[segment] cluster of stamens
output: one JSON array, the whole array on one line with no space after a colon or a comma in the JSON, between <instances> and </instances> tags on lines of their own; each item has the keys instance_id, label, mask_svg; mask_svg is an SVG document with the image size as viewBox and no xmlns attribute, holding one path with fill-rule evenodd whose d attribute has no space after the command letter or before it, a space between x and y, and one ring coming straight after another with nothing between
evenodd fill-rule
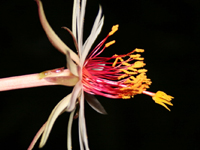
<instances>
[{"instance_id":1,"label":"cluster of stamens","mask_svg":"<svg viewBox=\"0 0 200 150\"><path fill-rule=\"evenodd\" d=\"M144 60L139 53L145 52L143 49L136 49L131 52L127 54L121 55L115 55L111 57L98 57L104 50L106 48L115 43L114 40L105 44L104 44L108 37L115 33L118 29L118 25L112 26L112 31L108 34L106 38L101 41L88 56L86 60L82 71L83 76L82 80L83 86L85 91L91 94L101 95L112 98L120 98L127 99L132 97L137 94L141 94L145 90L148 88L151 83L150 79L147 78L146 74L147 70L143 68L145 65ZM104 45L104 46L101 50L100 48Z\"/></svg>"},{"instance_id":2,"label":"cluster of stamens","mask_svg":"<svg viewBox=\"0 0 200 150\"><path fill-rule=\"evenodd\" d=\"M120 98L128 99L132 97L137 94L140 94L148 88L151 83L151 80L147 78L146 74L147 70L142 68L143 66L144 68L145 64L142 60L144 60L144 58L142 58L140 54L133 54L136 52L144 52L144 50L142 49L136 49L130 53L126 55L120 55L122 56L115 55L116 58L113 64L112 63L112 67L119 68L120 68L119 70L121 74L122 75L118 76L118 80L122 80L125 82L123 82L126 86L121 88L120 90L124 92L118 96L122 97ZM125 60L122 58L125 58L127 57L129 58ZM132 61L136 61L135 62L131 64Z\"/></svg>"}]
</instances>

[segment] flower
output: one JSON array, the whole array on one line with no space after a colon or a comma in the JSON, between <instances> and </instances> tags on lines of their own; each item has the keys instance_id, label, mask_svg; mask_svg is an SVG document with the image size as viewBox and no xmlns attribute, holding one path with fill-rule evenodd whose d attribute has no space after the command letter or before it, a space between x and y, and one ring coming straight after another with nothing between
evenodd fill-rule
<instances>
[{"instance_id":1,"label":"flower","mask_svg":"<svg viewBox=\"0 0 200 150\"><path fill-rule=\"evenodd\" d=\"M76 110L76 106L79 105L78 116L79 114L79 134L80 150L84 149L89 150L84 113L84 97L92 108L94 108L98 113L106 114L106 111L97 99L92 95L99 95L111 98L117 98L128 99L138 94L145 94L151 96L155 102L163 106L167 109L170 110L165 104L172 105L171 101L173 97L168 95L163 92L159 91L156 93L149 92L147 89L151 83L151 80L147 78L146 74L147 70L143 68L145 65L144 60L139 53L145 52L143 51L145 50L137 48L128 54L120 55L114 55L111 57L101 57L99 56L106 48L115 43L115 41L106 42L108 38L118 30L119 25L114 25L109 33L93 50L88 56L88 54L94 42L102 29L104 18L102 15L102 10L101 5L90 34L84 43L83 40L83 29L85 12L86 0L74 0L72 23L72 31L66 27L62 27L70 33L73 38L78 55L62 42L52 29L47 21L44 13L42 4L40 0L36 0L38 7L40 21L47 36L53 46L66 55L67 61L67 70L60 68L39 73L39 79L44 79L50 82L67 86L74 86L72 93L63 98L55 107L51 113L46 123L41 128L36 135L28 149L32 149L34 145L42 133L41 141L39 147L43 147L45 144L51 131L53 125L58 116L64 112L71 112L68 125L68 129L67 146L70 150L72 146L71 141L71 130L74 114Z\"/></svg>"}]
</instances>

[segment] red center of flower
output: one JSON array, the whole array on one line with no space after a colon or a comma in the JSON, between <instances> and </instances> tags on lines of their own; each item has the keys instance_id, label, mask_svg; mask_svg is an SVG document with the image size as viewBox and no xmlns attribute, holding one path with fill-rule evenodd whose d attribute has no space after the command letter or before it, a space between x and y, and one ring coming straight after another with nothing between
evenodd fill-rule
<instances>
[{"instance_id":1,"label":"red center of flower","mask_svg":"<svg viewBox=\"0 0 200 150\"><path fill-rule=\"evenodd\" d=\"M150 79L147 79L146 73L148 70L141 68L146 65L143 61L144 58L141 58L141 55L135 53L144 52L144 49L136 49L131 52L127 54L121 55L115 55L111 57L98 57L98 55L104 51L104 49L115 43L115 41L112 41L104 45L105 41L106 43L107 38L117 31L118 25L112 27L112 31L108 34L106 38L101 41L88 56L84 64L83 71L83 76L82 80L84 91L91 94L100 95L111 98L123 98L125 99L130 98L137 94L140 94L148 88L151 83ZM101 48L103 46L105 47Z\"/></svg>"}]
</instances>

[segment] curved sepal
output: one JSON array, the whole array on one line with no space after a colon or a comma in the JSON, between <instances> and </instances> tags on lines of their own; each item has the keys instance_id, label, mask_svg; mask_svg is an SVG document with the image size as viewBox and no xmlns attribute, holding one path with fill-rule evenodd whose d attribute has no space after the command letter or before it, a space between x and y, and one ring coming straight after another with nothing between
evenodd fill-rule
<instances>
[{"instance_id":1,"label":"curved sepal","mask_svg":"<svg viewBox=\"0 0 200 150\"><path fill-rule=\"evenodd\" d=\"M78 44L74 35L70 29L66 27L61 27L64 29L68 31L72 37L72 38L74 42L74 44L76 48L77 52L79 52L78 49Z\"/></svg>"},{"instance_id":2,"label":"curved sepal","mask_svg":"<svg viewBox=\"0 0 200 150\"><path fill-rule=\"evenodd\" d=\"M46 127L46 121L41 128L39 130L33 139L27 150L32 150L39 138L44 131L44 130Z\"/></svg>"},{"instance_id":3,"label":"curved sepal","mask_svg":"<svg viewBox=\"0 0 200 150\"><path fill-rule=\"evenodd\" d=\"M40 148L44 146L48 138L53 125L58 116L66 109L67 106L68 108L71 98L72 94L71 93L65 97L55 106L48 119L46 123L46 128L45 126L44 132L41 139L39 146Z\"/></svg>"},{"instance_id":4,"label":"curved sepal","mask_svg":"<svg viewBox=\"0 0 200 150\"><path fill-rule=\"evenodd\" d=\"M41 24L49 40L54 47L64 54L66 54L66 50L68 50L70 53L73 60L78 64L79 64L79 59L78 55L71 50L55 33L49 24L46 18L43 8L42 2L39 0L35 0L37 3L38 7L38 11Z\"/></svg>"}]
</instances>

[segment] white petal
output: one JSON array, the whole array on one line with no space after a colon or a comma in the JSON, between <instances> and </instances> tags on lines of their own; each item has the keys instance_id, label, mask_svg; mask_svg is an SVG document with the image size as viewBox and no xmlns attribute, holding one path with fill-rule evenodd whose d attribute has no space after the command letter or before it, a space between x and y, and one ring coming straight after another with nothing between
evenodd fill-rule
<instances>
[{"instance_id":1,"label":"white petal","mask_svg":"<svg viewBox=\"0 0 200 150\"><path fill-rule=\"evenodd\" d=\"M102 12L102 8L103 7L99 6L99 10L94 22L91 32L89 36L86 41L88 41L84 43L84 52L87 45L89 45L89 44L91 41L92 40L96 40L92 38L96 32L97 29L101 21L102 22L104 19L104 17L101 18ZM89 43L88 42L89 40Z\"/></svg>"},{"instance_id":2,"label":"white petal","mask_svg":"<svg viewBox=\"0 0 200 150\"><path fill-rule=\"evenodd\" d=\"M99 113L103 114L107 114L107 113L104 108L98 100L92 95L85 92L85 94L84 92L85 98L89 105L95 110Z\"/></svg>"},{"instance_id":3,"label":"white petal","mask_svg":"<svg viewBox=\"0 0 200 150\"><path fill-rule=\"evenodd\" d=\"M81 62L82 65L83 63L85 60L85 59L93 44L99 34L100 33L103 26L104 21L104 17L101 18L102 13L102 9L100 5L99 10L99 11L94 23L93 27L89 36L84 44L82 54L80 59L82 60L80 60Z\"/></svg>"},{"instance_id":4,"label":"white petal","mask_svg":"<svg viewBox=\"0 0 200 150\"><path fill-rule=\"evenodd\" d=\"M77 0L74 0L73 8L72 21L72 31L75 38L76 40L76 11L77 5L76 7L77 3Z\"/></svg>"},{"instance_id":5,"label":"white petal","mask_svg":"<svg viewBox=\"0 0 200 150\"><path fill-rule=\"evenodd\" d=\"M80 9L80 0L74 0L73 12L72 19L72 31L74 35L74 38L75 36L77 43L78 41L78 29L79 25L80 11L81 7Z\"/></svg>"},{"instance_id":6,"label":"white petal","mask_svg":"<svg viewBox=\"0 0 200 150\"><path fill-rule=\"evenodd\" d=\"M72 141L71 132L72 126L74 114L76 109L75 109L71 112L68 123L67 136L67 146L68 150L71 150L72 148L72 143L71 139Z\"/></svg>"},{"instance_id":7,"label":"white petal","mask_svg":"<svg viewBox=\"0 0 200 150\"><path fill-rule=\"evenodd\" d=\"M80 96L80 92L82 88L82 84L80 79L73 89L72 94L70 101L69 107L68 107L66 111L71 112L74 108L75 110L76 101L79 96Z\"/></svg>"},{"instance_id":8,"label":"white petal","mask_svg":"<svg viewBox=\"0 0 200 150\"><path fill-rule=\"evenodd\" d=\"M43 6L42 7L42 2L40 0L36 0L38 6L38 10L40 21L45 32L49 40L53 46L61 52L65 54L66 54L66 50L70 50L69 51L73 60L78 64L79 64L79 58L77 54L75 53L63 42L62 41L55 33L49 24L44 13Z\"/></svg>"},{"instance_id":9,"label":"white petal","mask_svg":"<svg viewBox=\"0 0 200 150\"><path fill-rule=\"evenodd\" d=\"M83 89L81 93L80 104L79 119L79 141L81 150L84 150L83 146L84 144L85 149L88 150L89 150L88 141L87 133L86 128L85 118L84 113L84 96Z\"/></svg>"},{"instance_id":10,"label":"white petal","mask_svg":"<svg viewBox=\"0 0 200 150\"><path fill-rule=\"evenodd\" d=\"M79 21L77 25L78 35L77 34L78 38L77 41L78 39L79 54L81 55L82 48L83 44L83 34L84 20L85 12L86 4L86 0L82 0L81 3L80 11L80 15L79 19L78 17Z\"/></svg>"},{"instance_id":11,"label":"white petal","mask_svg":"<svg viewBox=\"0 0 200 150\"><path fill-rule=\"evenodd\" d=\"M58 116L66 109L66 106L67 108L71 99L72 94L70 92L70 94L63 98L55 107L51 113L47 121L45 129L40 142L39 146L40 148L44 146L48 138L53 125Z\"/></svg>"},{"instance_id":12,"label":"white petal","mask_svg":"<svg viewBox=\"0 0 200 150\"><path fill-rule=\"evenodd\" d=\"M67 60L67 67L73 75L78 76L78 66L72 61L71 56L68 50L66 54Z\"/></svg>"}]
</instances>

